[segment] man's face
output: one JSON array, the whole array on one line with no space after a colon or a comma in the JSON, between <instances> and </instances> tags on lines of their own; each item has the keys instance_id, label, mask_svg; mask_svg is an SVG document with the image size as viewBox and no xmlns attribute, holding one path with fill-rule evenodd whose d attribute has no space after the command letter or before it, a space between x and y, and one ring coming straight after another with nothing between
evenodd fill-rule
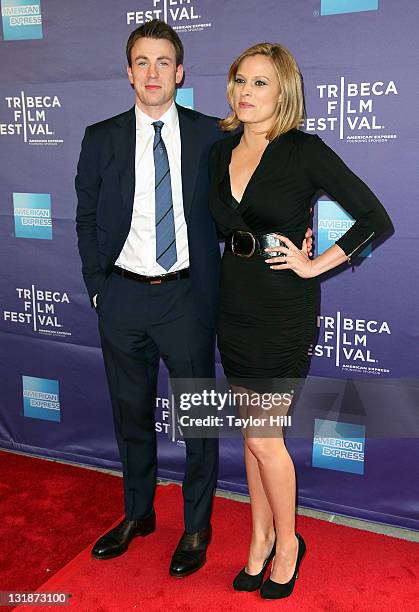
<instances>
[{"instance_id":1,"label":"man's face","mask_svg":"<svg viewBox=\"0 0 419 612\"><path fill-rule=\"evenodd\" d=\"M175 93L176 85L180 83L183 77L183 65L176 66L176 55L174 45L166 39L144 38L137 39L131 51L131 58L132 66L127 68L129 80L136 92L136 103L143 112L157 119L171 106Z\"/></svg>"}]
</instances>

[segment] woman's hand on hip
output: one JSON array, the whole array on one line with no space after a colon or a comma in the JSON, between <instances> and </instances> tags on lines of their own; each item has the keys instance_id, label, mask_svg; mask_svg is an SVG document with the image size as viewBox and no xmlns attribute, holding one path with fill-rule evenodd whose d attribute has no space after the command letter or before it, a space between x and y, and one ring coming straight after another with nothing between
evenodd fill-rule
<instances>
[{"instance_id":1,"label":"woman's hand on hip","mask_svg":"<svg viewBox=\"0 0 419 612\"><path fill-rule=\"evenodd\" d=\"M306 248L298 249L293 242L283 235L275 234L276 237L283 242L286 246L277 246L265 248L265 251L270 252L279 252L283 254L283 256L271 257L265 260L271 269L280 270L291 269L299 276L303 278L311 278L315 275L313 267L313 261L308 257Z\"/></svg>"}]
</instances>

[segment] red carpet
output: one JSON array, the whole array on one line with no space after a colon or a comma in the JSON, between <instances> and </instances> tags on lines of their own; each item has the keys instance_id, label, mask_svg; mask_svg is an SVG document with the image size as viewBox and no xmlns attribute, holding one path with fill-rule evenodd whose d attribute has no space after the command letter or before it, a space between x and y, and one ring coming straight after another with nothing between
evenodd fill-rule
<instances>
[{"instance_id":1,"label":"red carpet","mask_svg":"<svg viewBox=\"0 0 419 612\"><path fill-rule=\"evenodd\" d=\"M0 591L19 590L29 591L35 590L86 547L102 532L107 530L123 512L122 478L78 467L7 452L0 451L0 540L1 544L0 565Z\"/></svg>"},{"instance_id":2,"label":"red carpet","mask_svg":"<svg viewBox=\"0 0 419 612\"><path fill-rule=\"evenodd\" d=\"M206 565L197 573L185 579L173 579L167 574L170 558L182 530L181 492L179 486L158 487L156 502L158 530L150 536L134 540L126 554L116 559L105 561L91 560L88 548L38 590L43 591L59 591L72 594L71 604L60 609L88 612L123 612L134 609L149 612L237 611L274 610L346 612L418 611L419 593L418 577L419 559L418 544L304 517L298 517L298 528L306 540L308 552L302 563L294 592L290 598L281 602L262 601L256 593L235 593L231 586L231 580L244 563L248 544L250 521L249 505L216 497L213 520L214 534ZM36 612L39 608L25 606L18 609ZM56 607L43 607L42 610L57 611Z\"/></svg>"}]
</instances>

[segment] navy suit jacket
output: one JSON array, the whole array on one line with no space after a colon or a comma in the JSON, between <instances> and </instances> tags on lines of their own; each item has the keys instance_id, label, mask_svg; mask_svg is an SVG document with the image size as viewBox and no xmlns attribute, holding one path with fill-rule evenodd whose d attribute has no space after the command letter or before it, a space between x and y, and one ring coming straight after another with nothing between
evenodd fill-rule
<instances>
[{"instance_id":1,"label":"navy suit jacket","mask_svg":"<svg viewBox=\"0 0 419 612\"><path fill-rule=\"evenodd\" d=\"M76 226L84 280L91 300L99 292L121 251L130 230L133 208L135 185L135 153L136 133L135 106L124 113L87 127L82 144L75 183L78 200ZM220 253L216 228L209 212L208 201L209 180L208 173L208 154L213 143L222 137L216 119L177 105L181 139L181 162L183 201L188 236L191 286L202 322L208 327L214 327L219 277Z\"/></svg>"}]
</instances>

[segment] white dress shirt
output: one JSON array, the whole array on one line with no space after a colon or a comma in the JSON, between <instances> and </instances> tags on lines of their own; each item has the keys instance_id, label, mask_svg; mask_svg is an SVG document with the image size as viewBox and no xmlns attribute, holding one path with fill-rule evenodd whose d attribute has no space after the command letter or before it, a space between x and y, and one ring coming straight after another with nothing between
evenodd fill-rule
<instances>
[{"instance_id":1,"label":"white dress shirt","mask_svg":"<svg viewBox=\"0 0 419 612\"><path fill-rule=\"evenodd\" d=\"M131 227L124 245L116 261L116 265L138 274L149 276L161 275L189 267L189 254L187 234L187 227L184 214L183 203L181 166L181 141L178 114L174 101L171 107L158 119L164 123L161 133L167 151L170 170L176 241L177 260L173 266L167 271L156 262L155 194L155 175L153 151L153 145L155 130L152 124L155 120L147 115L135 105L136 125L135 178L135 189Z\"/></svg>"}]
</instances>

